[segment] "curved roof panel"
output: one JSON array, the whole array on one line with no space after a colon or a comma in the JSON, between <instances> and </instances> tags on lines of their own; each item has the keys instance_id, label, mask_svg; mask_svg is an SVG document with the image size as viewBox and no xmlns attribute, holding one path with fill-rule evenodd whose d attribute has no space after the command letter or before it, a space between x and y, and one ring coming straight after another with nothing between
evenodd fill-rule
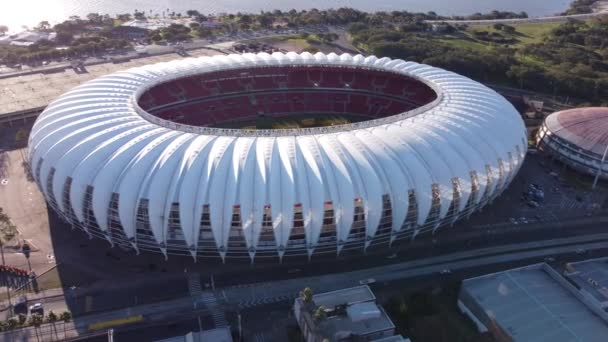
<instances>
[{"instance_id":1,"label":"curved roof panel","mask_svg":"<svg viewBox=\"0 0 608 342\"><path fill-rule=\"evenodd\" d=\"M301 213L304 244L310 255L320 241L326 226L334 227L338 252L351 238L358 208L364 212L365 247L369 245L384 224L395 234L412 227L448 220L451 212L457 219L476 188L475 204L482 204L482 195L500 191L517 168L526 149L526 132L519 114L503 97L482 85L462 76L426 65L372 56L298 53L289 52L204 57L138 67L99 78L73 89L49 105L34 124L29 143L29 155L34 175L48 201L80 225L88 225L93 214L99 231L110 232L118 221L126 237L136 246L142 219L148 223L150 234L164 253L172 240L181 239L195 257L201 240L210 234L222 258L230 252L230 238L241 238L252 258L258 250L265 220L270 220L278 255L282 255L295 235L294 220ZM264 67L287 65L345 66L398 73L425 83L438 94L434 101L408 112L353 124L301 129L245 130L190 126L164 120L145 112L138 104L138 97L153 86L178 78L226 69ZM577 121L567 111L546 120L556 134L563 132L583 146L594 151L608 142L608 112L596 109L578 112ZM391 222L386 223L385 199L390 201ZM204 217L210 221L210 229L204 232L201 223ZM65 190L68 178L71 182L68 194ZM233 224L236 216L241 225Z\"/></svg>"}]
</instances>

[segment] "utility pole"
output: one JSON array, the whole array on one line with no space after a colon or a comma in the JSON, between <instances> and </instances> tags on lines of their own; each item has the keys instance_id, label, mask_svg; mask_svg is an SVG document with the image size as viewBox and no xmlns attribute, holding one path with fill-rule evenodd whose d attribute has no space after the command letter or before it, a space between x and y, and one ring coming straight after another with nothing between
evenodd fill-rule
<instances>
[{"instance_id":1,"label":"utility pole","mask_svg":"<svg viewBox=\"0 0 608 342\"><path fill-rule=\"evenodd\" d=\"M112 342L114 341L113 338L113 329L109 329L107 332L108 340L108 342Z\"/></svg>"}]
</instances>

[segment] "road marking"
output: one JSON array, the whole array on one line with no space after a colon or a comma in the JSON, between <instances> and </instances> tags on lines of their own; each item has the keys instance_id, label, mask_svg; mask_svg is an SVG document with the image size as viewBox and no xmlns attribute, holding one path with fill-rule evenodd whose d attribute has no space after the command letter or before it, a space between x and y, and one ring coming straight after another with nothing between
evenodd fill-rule
<instances>
[{"instance_id":1,"label":"road marking","mask_svg":"<svg viewBox=\"0 0 608 342\"><path fill-rule=\"evenodd\" d=\"M99 322L92 324L91 323L88 327L89 330L94 330L106 328L114 326L116 326L134 323L143 321L143 316L141 315L136 315L138 316L133 316L120 319L116 319L107 321Z\"/></svg>"}]
</instances>

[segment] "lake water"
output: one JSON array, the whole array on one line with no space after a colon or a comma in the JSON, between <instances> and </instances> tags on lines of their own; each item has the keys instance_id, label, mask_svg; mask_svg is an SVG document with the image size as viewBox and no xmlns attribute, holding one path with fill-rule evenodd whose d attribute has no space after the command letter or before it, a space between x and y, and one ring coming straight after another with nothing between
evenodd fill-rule
<instances>
[{"instance_id":1,"label":"lake water","mask_svg":"<svg viewBox=\"0 0 608 342\"><path fill-rule=\"evenodd\" d=\"M488 12L492 10L500 10L520 12L525 11L531 16L542 16L555 14L564 10L568 7L571 0L374 0L311 0L305 1L295 0L137 0L0 0L0 24L8 25L11 31L21 30L22 26L34 26L42 20L46 20L55 23L65 20L71 15L78 15L83 17L92 12L113 14L122 13L132 13L136 9L163 16L163 12L174 12L183 14L190 9L195 9L203 13L229 13L244 12L257 13L262 10L271 10L275 9L288 10L294 8L298 10L314 8L322 9L344 7L351 7L366 11L395 10L405 10L413 12L423 12L434 11L442 15L466 15L478 12Z\"/></svg>"}]
</instances>

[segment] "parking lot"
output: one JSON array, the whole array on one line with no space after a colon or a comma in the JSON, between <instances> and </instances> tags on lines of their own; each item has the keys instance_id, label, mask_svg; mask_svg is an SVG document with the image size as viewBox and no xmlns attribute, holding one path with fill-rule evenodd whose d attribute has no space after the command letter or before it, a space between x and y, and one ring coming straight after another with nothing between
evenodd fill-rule
<instances>
[{"instance_id":1,"label":"parking lot","mask_svg":"<svg viewBox=\"0 0 608 342\"><path fill-rule=\"evenodd\" d=\"M506 191L480 213L472 215L470 222L471 226L485 227L489 225L505 223L522 224L540 222L555 222L562 219L591 216L607 210L608 195L606 190L607 184L601 182L595 191L591 190L591 177L579 174L560 163L542 155L533 152L528 154L520 171ZM538 187L544 193L544 199L535 201L539 206L532 205L526 197L532 187Z\"/></svg>"}]
</instances>

